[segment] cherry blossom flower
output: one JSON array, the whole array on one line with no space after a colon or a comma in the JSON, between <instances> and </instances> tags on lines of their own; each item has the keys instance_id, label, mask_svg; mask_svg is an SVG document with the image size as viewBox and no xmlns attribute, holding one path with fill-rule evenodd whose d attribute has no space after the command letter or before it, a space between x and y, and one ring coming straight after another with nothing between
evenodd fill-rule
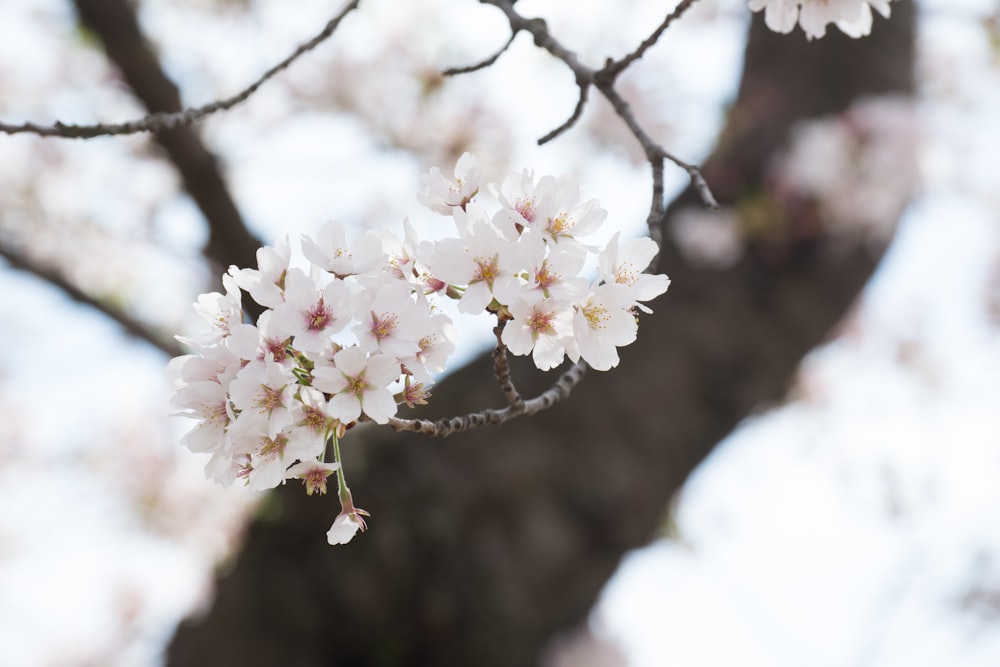
<instances>
[{"instance_id":1,"label":"cherry blossom flower","mask_svg":"<svg viewBox=\"0 0 1000 667\"><path fill-rule=\"evenodd\" d=\"M345 424L356 421L363 412L376 423L387 424L388 418L396 414L397 406L387 386L400 377L400 362L389 355L379 354L368 356L360 347L352 346L343 349L334 356L334 367L318 367L313 372L314 386L332 396L328 405L328 413Z\"/></svg>"},{"instance_id":2,"label":"cherry blossom flower","mask_svg":"<svg viewBox=\"0 0 1000 667\"><path fill-rule=\"evenodd\" d=\"M470 204L465 215L456 215L456 220L464 222L465 233L458 239L445 239L436 244L435 253L429 262L432 274L448 283L467 286L458 303L459 311L473 314L482 312L495 296L502 304L511 301L519 296L521 284L518 274L523 265L521 258L524 249L518 244L516 231L508 228L507 233L493 225L484 210Z\"/></svg>"},{"instance_id":3,"label":"cherry blossom flower","mask_svg":"<svg viewBox=\"0 0 1000 667\"><path fill-rule=\"evenodd\" d=\"M514 319L507 323L501 335L501 340L514 355L526 355L530 353L536 366L541 370L548 370L557 366L563 361L572 331L571 311L567 303L552 299L544 299L532 302L523 299L512 303L508 308Z\"/></svg>"},{"instance_id":4,"label":"cherry blossom flower","mask_svg":"<svg viewBox=\"0 0 1000 667\"><path fill-rule=\"evenodd\" d=\"M537 183L533 173L526 169L519 174L510 174L503 181L498 189L494 188L502 207L499 215L511 221L518 229L532 225L535 221L540 208L544 209L548 198L555 185L555 180L552 176L544 177Z\"/></svg>"},{"instance_id":5,"label":"cherry blossom flower","mask_svg":"<svg viewBox=\"0 0 1000 667\"><path fill-rule=\"evenodd\" d=\"M597 200L593 199L580 203L580 187L576 179L566 176L555 180L551 186L551 195L546 198L544 205L539 207L535 219L530 226L540 231L556 244L562 239L578 239L596 231L607 217L607 212L599 206Z\"/></svg>"},{"instance_id":6,"label":"cherry blossom flower","mask_svg":"<svg viewBox=\"0 0 1000 667\"><path fill-rule=\"evenodd\" d=\"M616 233L605 249L600 252L598 257L600 273L606 282L620 285L628 289L631 301L642 310L649 312L649 309L637 302L648 301L667 291L671 280L664 274L649 274L644 271L658 252L657 244L646 236L619 244L619 233Z\"/></svg>"},{"instance_id":7,"label":"cherry blossom flower","mask_svg":"<svg viewBox=\"0 0 1000 667\"><path fill-rule=\"evenodd\" d=\"M249 487L254 490L264 490L275 487L286 479L286 470L297 460L310 460L321 454L325 445L325 440L321 437L316 437L308 430L297 428L290 424L272 436L261 433L255 440L245 439L240 443L245 447L234 445L234 451L250 454L250 463L243 469L245 478ZM251 451L247 452L245 445L252 445Z\"/></svg>"},{"instance_id":8,"label":"cherry blossom flower","mask_svg":"<svg viewBox=\"0 0 1000 667\"><path fill-rule=\"evenodd\" d=\"M420 324L421 320L428 316L426 308L421 308L413 299L410 286L402 282L392 282L381 287L358 306L358 318L360 322L353 328L362 349L368 352L378 351L400 358L417 353L420 349L418 341L422 328Z\"/></svg>"},{"instance_id":9,"label":"cherry blossom flower","mask_svg":"<svg viewBox=\"0 0 1000 667\"><path fill-rule=\"evenodd\" d=\"M614 283L601 285L588 294L586 298L576 305L573 317L573 328L575 347L569 351L570 358L575 361L579 355L595 370L604 371L617 366L619 362L617 348L634 342L637 330L637 322L630 308L632 301L629 291Z\"/></svg>"},{"instance_id":10,"label":"cherry blossom flower","mask_svg":"<svg viewBox=\"0 0 1000 667\"><path fill-rule=\"evenodd\" d=\"M481 169L475 157L466 151L457 161L454 171L454 178L448 178L443 175L438 167L433 167L422 178L425 188L417 194L418 200L426 207L443 215L451 215L455 208L465 209L467 205L475 197L479 190Z\"/></svg>"},{"instance_id":11,"label":"cherry blossom flower","mask_svg":"<svg viewBox=\"0 0 1000 667\"><path fill-rule=\"evenodd\" d=\"M373 270L382 261L384 254L380 239L374 232L367 232L352 245L347 245L345 228L339 223L331 221L325 224L319 232L318 239L314 241L311 237L302 235L302 253L313 264L341 278L365 273Z\"/></svg>"},{"instance_id":12,"label":"cherry blossom flower","mask_svg":"<svg viewBox=\"0 0 1000 667\"><path fill-rule=\"evenodd\" d=\"M890 14L889 0L749 0L749 8L753 11L765 10L765 23L771 30L782 33L790 33L798 22L809 39L820 38L825 35L827 24L834 23L846 34L855 38L869 34L873 24L872 7L887 19Z\"/></svg>"},{"instance_id":13,"label":"cherry blossom flower","mask_svg":"<svg viewBox=\"0 0 1000 667\"><path fill-rule=\"evenodd\" d=\"M175 388L170 404L177 409L176 414L199 420L195 427L181 438L181 443L194 452L212 452L225 445L227 430L234 416L229 404L229 385L239 370L241 361L224 347L216 347L205 350L205 356L187 355L174 358L168 365L168 374Z\"/></svg>"},{"instance_id":14,"label":"cherry blossom flower","mask_svg":"<svg viewBox=\"0 0 1000 667\"><path fill-rule=\"evenodd\" d=\"M305 386L298 389L297 398L299 403L295 425L302 430L310 432L324 443L327 435L333 425L334 418L330 415L326 398L322 392L312 387Z\"/></svg>"},{"instance_id":15,"label":"cherry blossom flower","mask_svg":"<svg viewBox=\"0 0 1000 667\"><path fill-rule=\"evenodd\" d=\"M557 245L546 243L544 235L529 230L522 234L520 241L524 248L523 261L527 270L527 283L524 288L527 294L536 293L540 297L573 300L588 289L587 279L579 275L586 260L587 251L585 247L574 241L567 239Z\"/></svg>"},{"instance_id":16,"label":"cherry blossom flower","mask_svg":"<svg viewBox=\"0 0 1000 667\"><path fill-rule=\"evenodd\" d=\"M327 477L342 466L339 462L328 463L310 460L297 463L288 468L285 474L286 479L298 478L304 480L307 496L318 492L321 496L327 493Z\"/></svg>"},{"instance_id":17,"label":"cherry blossom flower","mask_svg":"<svg viewBox=\"0 0 1000 667\"><path fill-rule=\"evenodd\" d=\"M283 300L285 275L288 270L291 252L287 237L274 247L266 246L259 249L256 254L258 265L258 269L230 267L229 272L235 279L237 285L249 293L258 304L270 308L277 307Z\"/></svg>"},{"instance_id":18,"label":"cherry blossom flower","mask_svg":"<svg viewBox=\"0 0 1000 667\"><path fill-rule=\"evenodd\" d=\"M329 545L345 544L349 542L359 530L363 532L368 528L362 516L369 516L369 514L363 510L355 508L351 511L343 511L336 518L333 524L326 534Z\"/></svg>"},{"instance_id":19,"label":"cherry blossom flower","mask_svg":"<svg viewBox=\"0 0 1000 667\"><path fill-rule=\"evenodd\" d=\"M243 314L241 292L234 277L228 274L224 274L222 280L226 293L225 295L215 292L200 295L194 306L196 312L204 318L211 326L213 330L197 339L204 344L210 344L229 335L232 327L243 322Z\"/></svg>"},{"instance_id":20,"label":"cherry blossom flower","mask_svg":"<svg viewBox=\"0 0 1000 667\"><path fill-rule=\"evenodd\" d=\"M267 358L289 368L294 363L289 350L291 339L287 333L279 331L273 324L274 311L266 310L258 319L257 325L241 324L234 326L226 342L226 346L235 354L245 361L262 361Z\"/></svg>"},{"instance_id":21,"label":"cherry blossom flower","mask_svg":"<svg viewBox=\"0 0 1000 667\"><path fill-rule=\"evenodd\" d=\"M293 345L302 351L322 353L331 345L331 335L346 327L353 315L350 305L350 290L344 282L335 278L327 285L321 288L316 281L297 268L288 270L285 286L285 301L273 310L272 324L278 338L294 338Z\"/></svg>"},{"instance_id":22,"label":"cherry blossom flower","mask_svg":"<svg viewBox=\"0 0 1000 667\"><path fill-rule=\"evenodd\" d=\"M228 388L218 383L211 381L201 381L187 384L174 395L173 404L181 410L178 414L200 420L195 427L181 438L181 443L194 452L211 452L222 445L225 439L225 433L232 419L228 406Z\"/></svg>"},{"instance_id":23,"label":"cherry blossom flower","mask_svg":"<svg viewBox=\"0 0 1000 667\"><path fill-rule=\"evenodd\" d=\"M263 432L272 438L292 421L292 401L296 379L288 369L270 359L264 359L263 363L247 365L239 371L228 387L232 403L239 412L230 429L230 433L233 438L248 437L253 438Z\"/></svg>"},{"instance_id":24,"label":"cherry blossom flower","mask_svg":"<svg viewBox=\"0 0 1000 667\"><path fill-rule=\"evenodd\" d=\"M443 314L438 313L425 320L423 329L417 342L419 350L412 355L400 359L405 368L419 381L426 383L430 382L435 374L442 373L446 368L448 359L455 350L454 340L455 336L451 318Z\"/></svg>"}]
</instances>

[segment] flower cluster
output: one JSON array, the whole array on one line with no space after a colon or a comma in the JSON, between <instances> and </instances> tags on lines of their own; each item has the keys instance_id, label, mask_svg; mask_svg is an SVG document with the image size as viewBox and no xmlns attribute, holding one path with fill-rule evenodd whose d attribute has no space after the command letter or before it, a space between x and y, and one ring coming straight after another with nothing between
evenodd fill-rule
<instances>
[{"instance_id":1,"label":"flower cluster","mask_svg":"<svg viewBox=\"0 0 1000 667\"><path fill-rule=\"evenodd\" d=\"M771 30L782 33L789 33L799 23L809 39L820 38L825 35L827 24L834 23L848 36L856 38L870 34L873 22L872 8L888 19L890 13L890 0L749 0L749 8L753 11L765 10L765 23Z\"/></svg>"},{"instance_id":2,"label":"flower cluster","mask_svg":"<svg viewBox=\"0 0 1000 667\"><path fill-rule=\"evenodd\" d=\"M223 279L225 293L202 294L194 308L212 325L209 333L185 341L195 352L172 360L169 369L176 389L173 401L181 414L199 420L182 442L193 451L211 453L205 473L226 486L241 478L253 489L269 489L295 477L304 481L308 493L325 493L327 477L336 471L342 510L327 536L331 544L347 542L364 525L364 511L354 507L341 466L339 442L351 425L362 418L384 425L394 419L399 405L423 404L429 395L427 388L455 349L452 320L435 305L442 299L455 299L460 313L492 312L504 326L500 340L515 355L531 355L538 369L549 370L568 358L604 371L618 364L617 348L636 339L636 311L668 288L668 277L642 273L658 251L649 238L620 242L617 234L603 250L583 243L602 223L607 213L593 200L581 201L579 185L572 178L515 174L490 189L499 200L498 210L490 216L478 201L480 169L468 153L459 160L452 178L435 169L425 176L421 203L453 220L455 233L435 241L418 241L411 224L404 222L405 237L371 231L349 244L342 226L329 222L315 238L302 237L301 256L293 256L288 240L257 251L257 269L231 267ZM254 324L244 321L243 292L265 309ZM582 274L590 254L596 254L597 277L590 281Z\"/></svg>"}]
</instances>

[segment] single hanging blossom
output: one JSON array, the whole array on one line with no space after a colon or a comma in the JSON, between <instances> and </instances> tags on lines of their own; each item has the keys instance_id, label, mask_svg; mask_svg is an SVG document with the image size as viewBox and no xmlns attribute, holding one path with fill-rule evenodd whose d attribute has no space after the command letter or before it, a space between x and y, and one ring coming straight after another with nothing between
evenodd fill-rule
<instances>
[{"instance_id":1,"label":"single hanging blossom","mask_svg":"<svg viewBox=\"0 0 1000 667\"><path fill-rule=\"evenodd\" d=\"M364 532L367 527L363 517L370 516L368 512L354 506L352 496L348 487L342 484L339 493L342 510L333 523L327 534L328 543L332 545L348 543L358 531Z\"/></svg>"},{"instance_id":2,"label":"single hanging blossom","mask_svg":"<svg viewBox=\"0 0 1000 667\"><path fill-rule=\"evenodd\" d=\"M367 527L365 522L362 516L368 516L368 513L360 509L356 509L351 512L342 512L335 520L327 534L328 543L332 545L348 543L358 531L364 532Z\"/></svg>"}]
</instances>

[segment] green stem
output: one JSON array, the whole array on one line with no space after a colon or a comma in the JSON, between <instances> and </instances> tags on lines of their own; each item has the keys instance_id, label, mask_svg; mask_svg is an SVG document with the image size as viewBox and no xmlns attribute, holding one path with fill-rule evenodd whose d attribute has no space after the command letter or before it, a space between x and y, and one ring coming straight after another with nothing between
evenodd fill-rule
<instances>
[{"instance_id":1,"label":"green stem","mask_svg":"<svg viewBox=\"0 0 1000 667\"><path fill-rule=\"evenodd\" d=\"M343 502L345 495L349 496L350 492L346 484L346 479L344 474L339 445L339 440L335 429L331 433L331 438L333 447L334 461L341 464L336 471L338 486L338 495Z\"/></svg>"}]
</instances>

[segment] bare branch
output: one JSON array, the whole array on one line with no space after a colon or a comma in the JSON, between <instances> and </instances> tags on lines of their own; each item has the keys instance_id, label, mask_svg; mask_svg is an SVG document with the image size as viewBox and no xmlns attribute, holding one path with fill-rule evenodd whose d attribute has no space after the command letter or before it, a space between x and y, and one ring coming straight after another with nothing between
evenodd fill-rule
<instances>
[{"instance_id":1,"label":"bare branch","mask_svg":"<svg viewBox=\"0 0 1000 667\"><path fill-rule=\"evenodd\" d=\"M449 68L442 72L442 76L452 76L460 74L469 73L488 67L494 64L499 58L510 46L513 42L517 32L513 32L508 40L495 54L480 62L469 66Z\"/></svg>"},{"instance_id":2,"label":"bare branch","mask_svg":"<svg viewBox=\"0 0 1000 667\"><path fill-rule=\"evenodd\" d=\"M587 97L586 92L592 84L606 97L642 147L651 166L655 183L664 158L688 172L697 191L707 207L717 209L718 205L699 169L673 155L652 139L637 121L629 106L613 86L617 74L629 64L643 55L656 41L665 29L696 0L683 0L654 33L632 54L617 62L609 59L602 70L595 70L581 63L576 54L566 48L551 35L544 20L536 18L528 19L519 14L510 0L480 0L501 9L506 16L514 33L523 30L532 34L535 44L563 62L573 72L581 93L577 106L569 120L538 141L541 145L563 132L574 124L581 114ZM648 220L651 227L662 219L662 172L659 176L661 192L654 195Z\"/></svg>"},{"instance_id":3,"label":"bare branch","mask_svg":"<svg viewBox=\"0 0 1000 667\"><path fill-rule=\"evenodd\" d=\"M413 431L433 437L443 437L489 424L498 425L520 416L532 415L547 409L568 397L573 389L585 375L587 367L582 361L571 367L560 376L549 389L534 398L521 402L518 407L513 405L502 409L487 409L464 415L436 420L390 418L388 424L397 431Z\"/></svg>"},{"instance_id":4,"label":"bare branch","mask_svg":"<svg viewBox=\"0 0 1000 667\"><path fill-rule=\"evenodd\" d=\"M171 357L183 354L181 347L173 340L165 338L155 332L147 325L124 312L93 296L88 294L70 282L60 273L41 266L20 254L0 245L0 256L13 268L31 274L58 289L75 301L91 307L119 324L127 334L142 340L156 347Z\"/></svg>"},{"instance_id":5,"label":"bare branch","mask_svg":"<svg viewBox=\"0 0 1000 667\"><path fill-rule=\"evenodd\" d=\"M555 138L573 126L582 114L589 95L590 84L586 81L578 81L578 84L580 93L576 107L569 118L562 124L538 140L538 145L543 145Z\"/></svg>"},{"instance_id":6,"label":"bare branch","mask_svg":"<svg viewBox=\"0 0 1000 667\"><path fill-rule=\"evenodd\" d=\"M49 127L30 122L19 125L0 122L0 132L8 134L28 133L49 137L88 139L100 136L125 135L146 132L157 132L189 125L211 114L229 109L246 100L265 82L288 67L301 56L313 49L331 36L347 14L358 6L360 0L352 0L341 12L331 19L315 37L301 44L286 58L266 71L255 81L234 96L198 107L175 112L154 113L139 119L118 124L73 125L57 122Z\"/></svg>"},{"instance_id":7,"label":"bare branch","mask_svg":"<svg viewBox=\"0 0 1000 667\"><path fill-rule=\"evenodd\" d=\"M649 37L640 44L636 49L619 60L606 63L604 70L610 76L612 80L634 62L642 57L648 49L655 45L659 38L672 23L683 15L697 0L682 0L673 11L666 16L664 20Z\"/></svg>"}]
</instances>

